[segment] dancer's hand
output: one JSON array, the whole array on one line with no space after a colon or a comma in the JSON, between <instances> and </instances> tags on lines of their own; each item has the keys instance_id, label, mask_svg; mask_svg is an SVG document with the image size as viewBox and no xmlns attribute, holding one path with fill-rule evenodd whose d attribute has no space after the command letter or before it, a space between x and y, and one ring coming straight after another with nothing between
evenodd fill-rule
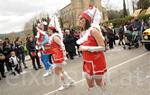
<instances>
[{"instance_id":1,"label":"dancer's hand","mask_svg":"<svg viewBox=\"0 0 150 95\"><path fill-rule=\"evenodd\" d=\"M80 46L79 49L79 51L88 51L88 47L84 46Z\"/></svg>"}]
</instances>

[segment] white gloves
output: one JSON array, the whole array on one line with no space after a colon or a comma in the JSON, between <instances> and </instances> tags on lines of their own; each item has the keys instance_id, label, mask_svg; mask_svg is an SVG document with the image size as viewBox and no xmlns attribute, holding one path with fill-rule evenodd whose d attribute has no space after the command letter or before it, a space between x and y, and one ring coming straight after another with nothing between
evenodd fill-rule
<instances>
[{"instance_id":1,"label":"white gloves","mask_svg":"<svg viewBox=\"0 0 150 95\"><path fill-rule=\"evenodd\" d=\"M87 50L89 51L92 52L104 51L105 49L105 47L97 46L99 47L91 47Z\"/></svg>"},{"instance_id":2,"label":"white gloves","mask_svg":"<svg viewBox=\"0 0 150 95\"><path fill-rule=\"evenodd\" d=\"M105 51L105 47L99 46L80 46L82 52L83 51L96 52L101 51Z\"/></svg>"}]
</instances>

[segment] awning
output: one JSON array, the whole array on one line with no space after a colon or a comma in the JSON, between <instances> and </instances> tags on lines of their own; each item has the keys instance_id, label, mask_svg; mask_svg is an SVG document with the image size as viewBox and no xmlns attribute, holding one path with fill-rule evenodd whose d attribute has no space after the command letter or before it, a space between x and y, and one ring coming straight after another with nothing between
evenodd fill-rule
<instances>
[{"instance_id":1,"label":"awning","mask_svg":"<svg viewBox=\"0 0 150 95\"><path fill-rule=\"evenodd\" d=\"M145 14L150 14L150 7L149 7L146 12Z\"/></svg>"},{"instance_id":2,"label":"awning","mask_svg":"<svg viewBox=\"0 0 150 95\"><path fill-rule=\"evenodd\" d=\"M132 16L136 17L141 13L142 9L138 9L137 11L136 9Z\"/></svg>"}]
</instances>

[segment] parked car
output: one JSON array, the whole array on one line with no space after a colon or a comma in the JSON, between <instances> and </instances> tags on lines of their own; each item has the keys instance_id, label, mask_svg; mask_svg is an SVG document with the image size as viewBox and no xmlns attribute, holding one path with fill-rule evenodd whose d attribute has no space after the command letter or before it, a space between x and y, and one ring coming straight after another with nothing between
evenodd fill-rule
<instances>
[{"instance_id":1,"label":"parked car","mask_svg":"<svg viewBox=\"0 0 150 95\"><path fill-rule=\"evenodd\" d=\"M147 50L150 50L150 28L146 30L143 32L143 40L142 41L144 45Z\"/></svg>"}]
</instances>

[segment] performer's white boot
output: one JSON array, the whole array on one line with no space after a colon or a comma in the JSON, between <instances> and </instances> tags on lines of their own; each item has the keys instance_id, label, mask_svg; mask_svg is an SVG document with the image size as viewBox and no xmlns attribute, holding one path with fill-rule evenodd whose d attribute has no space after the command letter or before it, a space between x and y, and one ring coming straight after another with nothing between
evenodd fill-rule
<instances>
[{"instance_id":1,"label":"performer's white boot","mask_svg":"<svg viewBox=\"0 0 150 95\"><path fill-rule=\"evenodd\" d=\"M65 89L69 88L69 85L64 83L57 89L60 91L64 90Z\"/></svg>"},{"instance_id":2,"label":"performer's white boot","mask_svg":"<svg viewBox=\"0 0 150 95\"><path fill-rule=\"evenodd\" d=\"M72 80L72 78L67 74L68 73L64 71L60 76L61 84L61 85L58 90L63 90L69 87L74 84L74 80Z\"/></svg>"},{"instance_id":3,"label":"performer's white boot","mask_svg":"<svg viewBox=\"0 0 150 95\"><path fill-rule=\"evenodd\" d=\"M89 88L88 90L88 94L86 95L112 95L110 94L105 90L107 89L102 89L102 88L98 86L98 87Z\"/></svg>"},{"instance_id":4,"label":"performer's white boot","mask_svg":"<svg viewBox=\"0 0 150 95\"><path fill-rule=\"evenodd\" d=\"M43 74L43 77L46 77L52 74L52 71L51 70L47 70L45 74Z\"/></svg>"},{"instance_id":5,"label":"performer's white boot","mask_svg":"<svg viewBox=\"0 0 150 95\"><path fill-rule=\"evenodd\" d=\"M50 65L52 66L48 69L50 70L46 70L45 74L43 74L43 77L46 77L52 74L53 72L53 65Z\"/></svg>"},{"instance_id":6,"label":"performer's white boot","mask_svg":"<svg viewBox=\"0 0 150 95\"><path fill-rule=\"evenodd\" d=\"M86 95L95 95L94 92L94 87L90 88L88 88L88 94Z\"/></svg>"},{"instance_id":7,"label":"performer's white boot","mask_svg":"<svg viewBox=\"0 0 150 95\"><path fill-rule=\"evenodd\" d=\"M64 71L63 73L64 75L64 81L70 86L74 84L75 82L68 74L68 73Z\"/></svg>"},{"instance_id":8,"label":"performer's white boot","mask_svg":"<svg viewBox=\"0 0 150 95\"><path fill-rule=\"evenodd\" d=\"M112 95L110 91L109 91L105 85L103 86L98 86L97 88L97 92L100 91L102 92L102 95Z\"/></svg>"},{"instance_id":9,"label":"performer's white boot","mask_svg":"<svg viewBox=\"0 0 150 95\"><path fill-rule=\"evenodd\" d=\"M65 89L69 87L69 86L65 81L64 74L60 74L60 81L61 85L60 83L61 86L57 89L60 91Z\"/></svg>"}]
</instances>

